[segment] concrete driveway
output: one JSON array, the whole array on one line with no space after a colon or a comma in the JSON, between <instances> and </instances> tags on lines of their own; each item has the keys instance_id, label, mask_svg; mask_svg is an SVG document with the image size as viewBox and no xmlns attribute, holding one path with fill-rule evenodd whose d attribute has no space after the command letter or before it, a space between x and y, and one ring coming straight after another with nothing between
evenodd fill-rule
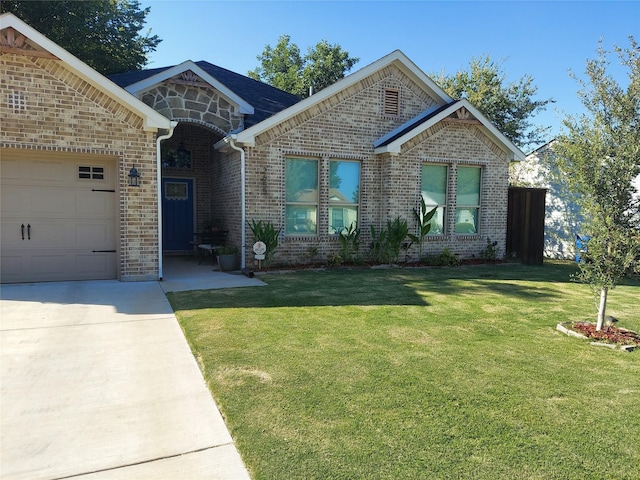
<instances>
[{"instance_id":1,"label":"concrete driveway","mask_svg":"<svg viewBox=\"0 0 640 480\"><path fill-rule=\"evenodd\" d=\"M60 479L72 477L88 479L249 479L248 475L221 416L205 385L203 378L162 289L157 282L123 283L116 281L92 281L13 285L0 286L0 345L1 419L0 478L5 479Z\"/></svg>"}]
</instances>

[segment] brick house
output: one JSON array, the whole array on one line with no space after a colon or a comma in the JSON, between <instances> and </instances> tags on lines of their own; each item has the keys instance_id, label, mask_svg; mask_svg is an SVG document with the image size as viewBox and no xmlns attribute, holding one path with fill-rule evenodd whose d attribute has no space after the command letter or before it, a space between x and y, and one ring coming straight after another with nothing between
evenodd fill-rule
<instances>
[{"instance_id":1,"label":"brick house","mask_svg":"<svg viewBox=\"0 0 640 480\"><path fill-rule=\"evenodd\" d=\"M464 258L478 255L490 237L504 253L506 230L508 163L524 159L524 155L466 100L454 101L400 51L396 51L304 100L205 62L185 62L177 66L116 75L110 78L153 108L179 123L173 138L164 142L168 149L198 151L190 168L182 168L169 161L163 165L163 177L177 185L188 179L184 192L193 184L202 195L195 200L191 224L197 229L213 218L229 230L229 243L241 247L242 265L253 266L251 233L246 225L252 220L269 221L282 230L276 263L295 264L306 260L312 250L320 262L339 250L337 232L355 220L362 232L362 246L367 245L371 224L378 230L399 215L415 228L411 214L422 194L430 205L439 207L436 224L427 242L426 253L440 253L445 247ZM174 230L186 233L174 250L165 247L165 253L181 253L188 247L191 229L180 225ZM173 225L170 202L165 198L164 225ZM410 259L417 259L417 246L407 252ZM165 228L165 236L174 234Z\"/></svg>"},{"instance_id":2,"label":"brick house","mask_svg":"<svg viewBox=\"0 0 640 480\"><path fill-rule=\"evenodd\" d=\"M505 245L509 162L523 160L524 154L505 137L467 100L454 101L400 51L395 51L346 78L253 126L232 134L215 145L222 154L217 168L228 173L230 181L221 181L215 186L220 196L228 200L229 209L215 213L223 216L233 232L232 241L240 246L242 232L241 211L232 207L241 203L238 170L244 157L246 183L245 218L268 221L284 229L276 259L284 263L299 263L313 246L321 260L340 249L336 232L347 225L345 211L357 218L362 234L362 244L366 247L371 224L378 230L399 215L408 220L412 232L416 227L411 215L422 195L429 205L438 207L437 219L426 244L426 253L439 253L446 247L463 258L475 256L486 246L487 238L498 242L498 249L503 253ZM409 259L417 259L417 246L407 251ZM299 184L299 171L305 171L307 181ZM252 254L247 250L247 264L252 265ZM336 188L343 194L337 198L332 193Z\"/></svg>"},{"instance_id":3,"label":"brick house","mask_svg":"<svg viewBox=\"0 0 640 480\"><path fill-rule=\"evenodd\" d=\"M108 81L15 18L2 17L3 42L9 42L8 28L13 28L29 39L23 47L2 48L2 113L15 120L15 132L2 128L3 164L7 151L91 154L111 159L115 173L116 217L119 234L115 248L116 278L135 280L162 276L162 255L188 253L195 233L214 220L229 231L228 242L241 248L241 265L253 266L252 240L248 225L251 220L269 221L282 230L275 262L283 264L301 263L313 251L321 262L340 250L337 232L355 221L362 232L361 254L364 258L371 225L378 230L399 215L408 220L412 232L416 227L411 215L422 194L429 205L438 207L438 214L424 252L440 253L445 247L464 258L477 255L490 237L504 253L507 209L508 164L525 156L466 100L454 101L399 50L388 55L304 100L207 62L187 61L175 66L114 75ZM141 174L141 187L129 187L127 174L133 165ZM36 49L52 53L59 60L28 57L24 52ZM31 89L38 103L26 102L27 115L13 107L20 98L31 98ZM418 258L415 245L407 253L409 260ZM59 113L54 116L42 113L58 106ZM45 136L36 120L52 132ZM65 72L52 77L52 68ZM17 133L31 132L27 140ZM65 101L72 109L59 109Z\"/></svg>"},{"instance_id":4,"label":"brick house","mask_svg":"<svg viewBox=\"0 0 640 480\"><path fill-rule=\"evenodd\" d=\"M1 184L0 269L2 283L19 282L118 278L124 281L157 279L159 274L157 170L160 138L170 134L175 124L107 79L11 14L3 14L0 18L0 177ZM134 166L140 174L139 186L129 186L129 173Z\"/></svg>"}]
</instances>

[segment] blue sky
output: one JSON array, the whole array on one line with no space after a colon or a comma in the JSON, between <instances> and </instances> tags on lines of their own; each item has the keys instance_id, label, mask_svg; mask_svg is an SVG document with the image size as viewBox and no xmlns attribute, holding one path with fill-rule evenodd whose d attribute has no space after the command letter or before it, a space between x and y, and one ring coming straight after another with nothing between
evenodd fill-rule
<instances>
[{"instance_id":1,"label":"blue sky","mask_svg":"<svg viewBox=\"0 0 640 480\"><path fill-rule=\"evenodd\" d=\"M146 26L163 40L150 58L150 68L174 65L186 60L203 60L242 74L258 66L257 57L268 43L274 47L280 35L288 34L304 53L322 39L338 44L352 56L361 58L352 72L399 48L426 74L444 71L451 74L467 67L471 58L488 54L495 60L500 60L508 80L513 81L530 74L538 88L538 98L552 98L557 101L533 119L535 124L553 127L551 137L561 132L561 119L566 113L578 114L583 111L577 95L578 85L568 74L569 69L583 78L586 59L595 58L599 39L603 39L605 48L612 51L614 45L627 47L629 34L640 40L640 1L494 1L490 2L478 1L279 1L141 0L142 7L151 7ZM617 64L617 57L612 54L610 71L621 84L627 84L626 71Z\"/></svg>"}]
</instances>

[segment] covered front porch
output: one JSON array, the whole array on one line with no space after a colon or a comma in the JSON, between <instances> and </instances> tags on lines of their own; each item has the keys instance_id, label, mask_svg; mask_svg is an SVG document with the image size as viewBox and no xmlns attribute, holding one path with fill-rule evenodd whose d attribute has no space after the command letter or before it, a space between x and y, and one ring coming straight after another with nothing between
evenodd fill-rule
<instances>
[{"instance_id":1,"label":"covered front porch","mask_svg":"<svg viewBox=\"0 0 640 480\"><path fill-rule=\"evenodd\" d=\"M246 287L257 287L267 285L257 277L251 278L244 275L239 271L229 272L220 272L218 267L209 263L200 263L191 256L163 256L163 277L159 284L165 293L183 291Z\"/></svg>"}]
</instances>

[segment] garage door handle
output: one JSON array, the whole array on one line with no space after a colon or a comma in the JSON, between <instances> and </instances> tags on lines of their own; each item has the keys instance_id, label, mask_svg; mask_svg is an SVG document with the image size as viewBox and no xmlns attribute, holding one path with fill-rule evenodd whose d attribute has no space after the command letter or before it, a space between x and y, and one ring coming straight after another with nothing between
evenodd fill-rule
<instances>
[{"instance_id":1,"label":"garage door handle","mask_svg":"<svg viewBox=\"0 0 640 480\"><path fill-rule=\"evenodd\" d=\"M30 237L30 231L31 227L30 224L27 224L27 228L28 240L32 239Z\"/></svg>"},{"instance_id":2,"label":"garage door handle","mask_svg":"<svg viewBox=\"0 0 640 480\"><path fill-rule=\"evenodd\" d=\"M24 240L24 231L25 227L23 223L21 226L21 235L23 242Z\"/></svg>"}]
</instances>

